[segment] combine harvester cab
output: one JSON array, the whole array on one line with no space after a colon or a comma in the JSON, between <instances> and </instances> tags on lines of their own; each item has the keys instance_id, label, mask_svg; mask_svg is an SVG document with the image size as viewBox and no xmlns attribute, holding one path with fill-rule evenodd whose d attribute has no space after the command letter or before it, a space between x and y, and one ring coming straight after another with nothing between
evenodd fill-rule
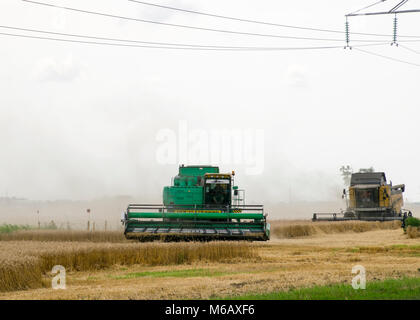
<instances>
[{"instance_id":1,"label":"combine harvester cab","mask_svg":"<svg viewBox=\"0 0 420 320\"><path fill-rule=\"evenodd\" d=\"M167 241L204 240L242 240L265 241L270 239L270 226L267 222L267 216L262 205L244 205L245 192L234 185L234 172L227 174L219 173L219 168L210 166L180 166L178 175L173 178L171 186L163 187L163 205L139 204L130 204L124 214L123 223L125 227L125 235L127 239L136 239L143 241L163 240Z\"/></svg>"},{"instance_id":2,"label":"combine harvester cab","mask_svg":"<svg viewBox=\"0 0 420 320\"><path fill-rule=\"evenodd\" d=\"M400 220L404 222L407 217L412 216L411 212L403 209L403 193L406 189L404 184L397 185L387 184L385 173L381 172L361 172L352 174L350 185L348 192L344 189L343 196L346 200L347 208L345 212L337 213L314 213L312 221L338 221L353 220L376 221L385 221Z\"/></svg>"}]
</instances>

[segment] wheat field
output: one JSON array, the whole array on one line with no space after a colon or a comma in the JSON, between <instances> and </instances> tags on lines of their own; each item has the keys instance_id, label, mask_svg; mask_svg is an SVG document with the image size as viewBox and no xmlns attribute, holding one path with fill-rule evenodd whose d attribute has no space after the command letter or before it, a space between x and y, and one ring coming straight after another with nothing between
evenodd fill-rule
<instances>
[{"instance_id":1,"label":"wheat field","mask_svg":"<svg viewBox=\"0 0 420 320\"><path fill-rule=\"evenodd\" d=\"M327 222L294 221L283 221L271 221L271 225L272 235L277 238L290 238L303 237L326 234L349 233L358 233L376 230L389 230L401 228L401 221L377 222L355 221Z\"/></svg>"},{"instance_id":2,"label":"wheat field","mask_svg":"<svg viewBox=\"0 0 420 320\"><path fill-rule=\"evenodd\" d=\"M115 243L128 242L125 238L123 232L119 231L88 231L66 230L44 230L21 230L14 232L4 233L0 233L0 241L18 241L22 240L29 241L45 241L60 242L64 241L77 242L98 242Z\"/></svg>"},{"instance_id":3,"label":"wheat field","mask_svg":"<svg viewBox=\"0 0 420 320\"><path fill-rule=\"evenodd\" d=\"M116 243L78 243L22 241L9 241L0 243L0 291L8 291L35 288L43 286L43 276L51 271L52 267L56 265L62 265L69 271L84 271L99 270L116 265L169 265L186 264L198 261L218 262L223 261L231 261L237 258L244 259L255 259L257 255L251 246L240 243L221 242L207 243L176 243L172 244L158 243L143 244L139 243L120 244Z\"/></svg>"},{"instance_id":4,"label":"wheat field","mask_svg":"<svg viewBox=\"0 0 420 320\"><path fill-rule=\"evenodd\" d=\"M318 222L314 223L309 221L291 220L275 220L271 222L271 233L274 238L289 238L302 237L326 234L353 232L357 233L385 229L397 229L401 227L401 222L396 221L386 222L370 222L356 221L334 222ZM84 231L62 230L20 230L14 232L4 233L0 233L0 241L33 241L70 242L88 242L111 243L126 243L131 242L125 239L124 234L120 231ZM410 233L414 238L416 234L413 227Z\"/></svg>"},{"instance_id":5,"label":"wheat field","mask_svg":"<svg viewBox=\"0 0 420 320\"><path fill-rule=\"evenodd\" d=\"M409 226L407 228L407 234L409 238L420 238L420 229L419 227Z\"/></svg>"},{"instance_id":6,"label":"wheat field","mask_svg":"<svg viewBox=\"0 0 420 320\"><path fill-rule=\"evenodd\" d=\"M9 234L0 241L0 299L198 299L254 293L261 293L317 285L348 283L351 279L351 267L359 263L367 268L369 281L407 276L414 277L420 275L420 238L411 238L409 228L404 232L398 223L340 222L272 221L272 240L265 242L164 243L160 242L144 243L126 241L117 233L96 233L49 230L27 230ZM65 290L51 290L51 270L53 265L62 265L66 268L69 287Z\"/></svg>"}]
</instances>

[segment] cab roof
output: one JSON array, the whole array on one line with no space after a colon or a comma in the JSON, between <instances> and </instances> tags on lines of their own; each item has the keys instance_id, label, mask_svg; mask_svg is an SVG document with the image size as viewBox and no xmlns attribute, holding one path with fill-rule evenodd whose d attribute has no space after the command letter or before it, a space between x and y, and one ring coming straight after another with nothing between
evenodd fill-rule
<instances>
[{"instance_id":1,"label":"cab roof","mask_svg":"<svg viewBox=\"0 0 420 320\"><path fill-rule=\"evenodd\" d=\"M215 166L205 166L195 165L187 166L181 165L179 168L179 175L182 176L203 176L208 173L212 173L215 174L219 173L219 167Z\"/></svg>"},{"instance_id":2,"label":"cab roof","mask_svg":"<svg viewBox=\"0 0 420 320\"><path fill-rule=\"evenodd\" d=\"M365 173L353 173L351 177L351 181L350 185L352 186L359 185L381 185L386 184L386 177L384 172L367 172Z\"/></svg>"}]
</instances>

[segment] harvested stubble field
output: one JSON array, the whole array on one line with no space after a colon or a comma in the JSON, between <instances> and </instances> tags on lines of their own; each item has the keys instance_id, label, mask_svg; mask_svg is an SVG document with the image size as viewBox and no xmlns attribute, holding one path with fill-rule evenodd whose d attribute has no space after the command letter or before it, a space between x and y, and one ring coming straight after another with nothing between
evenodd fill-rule
<instances>
[{"instance_id":1,"label":"harvested stubble field","mask_svg":"<svg viewBox=\"0 0 420 320\"><path fill-rule=\"evenodd\" d=\"M21 241L17 236L12 240L0 242L0 285L5 292L0 292L0 299L201 299L264 293L330 284L350 284L353 276L351 270L354 265L362 265L366 268L368 281L407 277L420 277L420 238L409 238L400 227L392 223L314 223L298 221L274 221L272 225L273 239L266 243L231 242L199 243L138 243L98 242L77 237L63 241L51 241L51 237L43 241ZM67 272L67 290L51 290L51 267L56 264L65 265Z\"/></svg>"}]
</instances>

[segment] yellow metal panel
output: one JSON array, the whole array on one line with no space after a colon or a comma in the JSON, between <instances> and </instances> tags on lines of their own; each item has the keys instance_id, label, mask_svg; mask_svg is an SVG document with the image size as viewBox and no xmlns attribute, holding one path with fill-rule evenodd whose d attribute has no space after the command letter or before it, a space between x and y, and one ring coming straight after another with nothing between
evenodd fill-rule
<instances>
[{"instance_id":1,"label":"yellow metal panel","mask_svg":"<svg viewBox=\"0 0 420 320\"><path fill-rule=\"evenodd\" d=\"M390 186L381 186L379 189L379 207L390 207L391 205L391 195Z\"/></svg>"},{"instance_id":2,"label":"yellow metal panel","mask_svg":"<svg viewBox=\"0 0 420 320\"><path fill-rule=\"evenodd\" d=\"M350 199L349 204L350 208L356 208L356 200L355 191L354 187L350 187L349 190L350 195Z\"/></svg>"}]
</instances>

